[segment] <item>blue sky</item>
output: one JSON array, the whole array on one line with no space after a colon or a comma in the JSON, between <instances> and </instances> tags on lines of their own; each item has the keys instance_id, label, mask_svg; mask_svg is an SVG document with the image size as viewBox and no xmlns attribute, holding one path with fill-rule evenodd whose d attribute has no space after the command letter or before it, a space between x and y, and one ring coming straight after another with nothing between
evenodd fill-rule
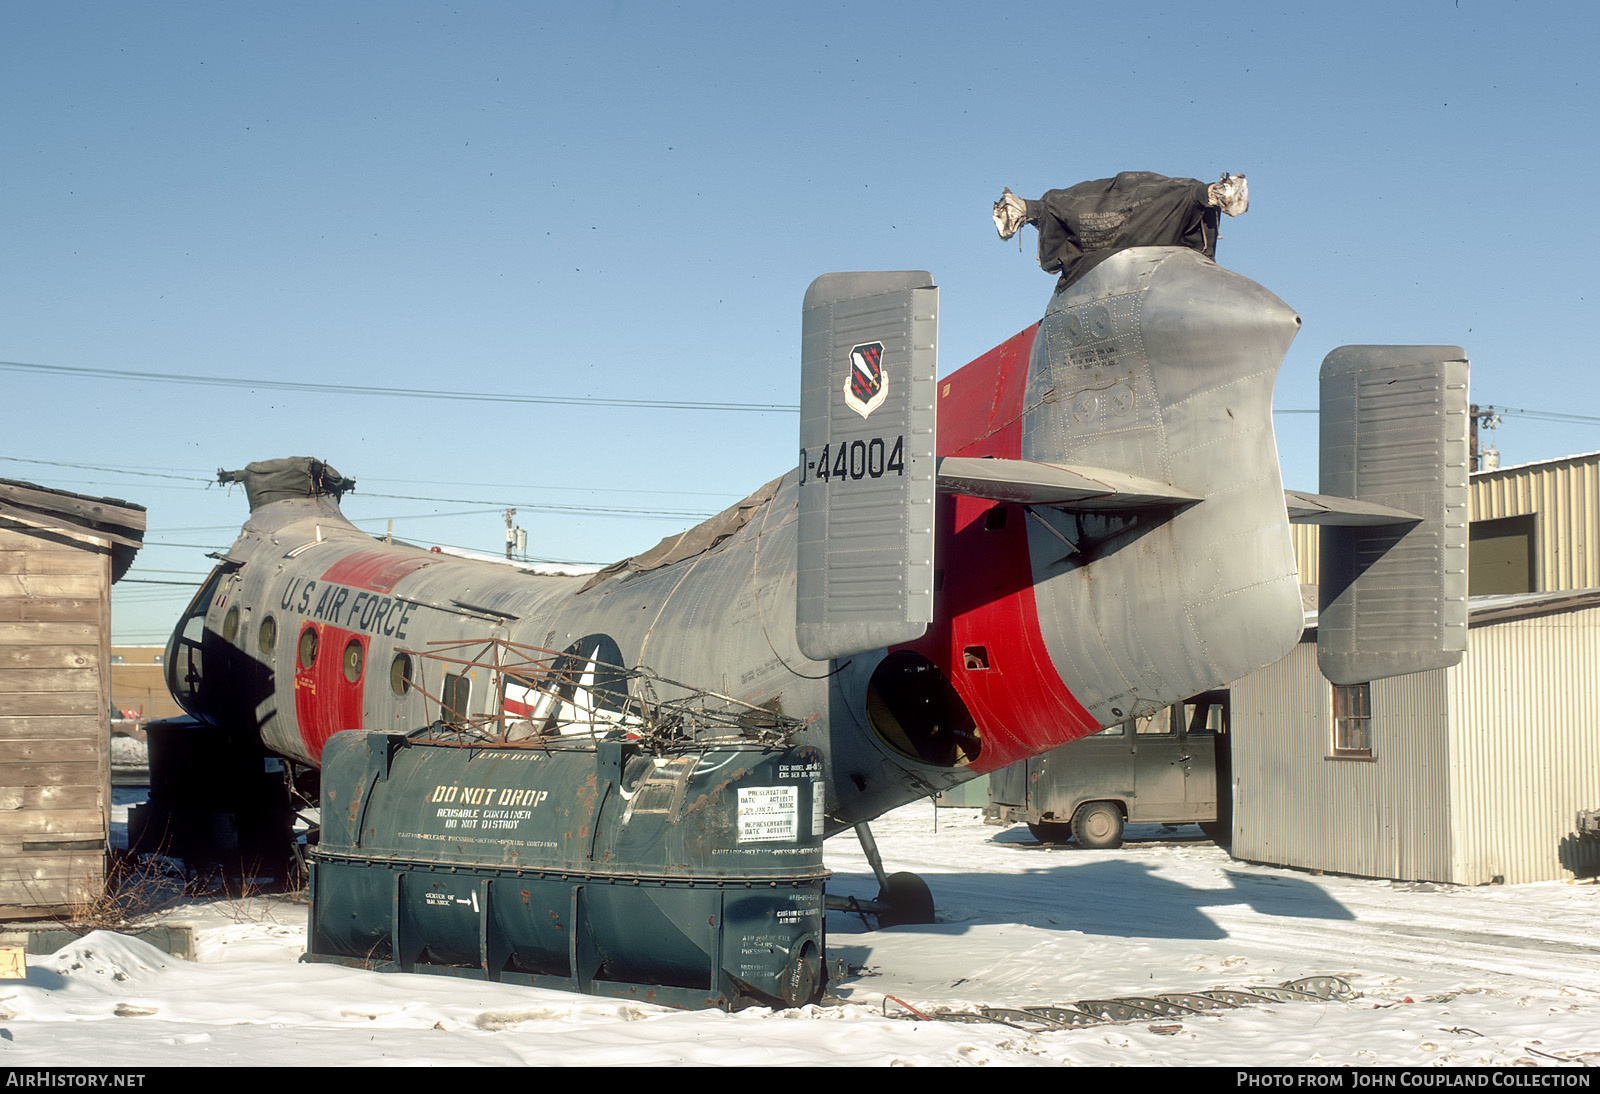
<instances>
[{"instance_id":1,"label":"blue sky","mask_svg":"<svg viewBox=\"0 0 1600 1094\"><path fill-rule=\"evenodd\" d=\"M1492 437L1508 464L1600 449L1600 427L1540 415L1600 416L1593 393L1596 95L1591 58L1600 19L1589 4L1407 3L1181 5L322 3L10 3L1 8L0 360L49 366L478 393L794 405L800 300L811 278L834 269L930 269L941 286L940 368L947 372L1039 318L1053 285L1024 248L996 240L987 211L1003 185L1027 195L1132 168L1209 179L1228 169L1250 175L1252 211L1225 225L1218 260L1268 286L1306 320L1279 379L1278 408L1314 408L1321 356L1345 342L1460 343L1473 360L1475 401L1518 409ZM731 503L793 463L795 414L464 402L174 384L0 368L6 424L0 475L146 504L151 528L132 579L195 581L246 515L243 496L203 484L217 469L284 455L318 454L360 483L345 511L367 530L497 552L503 548L502 507L516 505L534 557L606 563ZM189 594L178 585L119 584L113 627L116 642L160 642ZM1288 485L1316 488L1314 418L1280 415L1280 446Z\"/></svg>"}]
</instances>

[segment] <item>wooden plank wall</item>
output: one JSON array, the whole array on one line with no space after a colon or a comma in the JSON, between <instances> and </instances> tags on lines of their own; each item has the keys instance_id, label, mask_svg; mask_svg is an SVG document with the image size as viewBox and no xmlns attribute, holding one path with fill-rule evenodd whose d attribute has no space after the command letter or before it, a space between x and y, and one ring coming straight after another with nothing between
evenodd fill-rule
<instances>
[{"instance_id":1,"label":"wooden plank wall","mask_svg":"<svg viewBox=\"0 0 1600 1094\"><path fill-rule=\"evenodd\" d=\"M90 902L103 891L109 827L109 619L111 563L107 546L0 520L0 915L43 914Z\"/></svg>"}]
</instances>

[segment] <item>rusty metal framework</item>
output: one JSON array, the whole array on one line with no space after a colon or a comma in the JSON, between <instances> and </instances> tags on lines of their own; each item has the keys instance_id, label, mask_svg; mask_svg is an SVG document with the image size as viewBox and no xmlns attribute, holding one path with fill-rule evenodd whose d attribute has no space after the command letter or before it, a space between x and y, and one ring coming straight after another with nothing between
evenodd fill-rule
<instances>
[{"instance_id":1,"label":"rusty metal framework","mask_svg":"<svg viewBox=\"0 0 1600 1094\"><path fill-rule=\"evenodd\" d=\"M649 750L741 740L766 745L788 745L805 723L769 708L755 706L726 695L666 678L645 666L624 666L497 638L429 642L426 649L402 649L397 652L417 659L419 672L405 675L404 688L425 697L439 717L419 733L443 741L479 745L589 748L602 739L628 739ZM484 713L469 713L470 704L453 693L453 682L464 677L492 681L492 696ZM437 672L439 683L430 685L430 667ZM523 702L510 701L511 688ZM611 701L606 705L599 697L603 690Z\"/></svg>"}]
</instances>

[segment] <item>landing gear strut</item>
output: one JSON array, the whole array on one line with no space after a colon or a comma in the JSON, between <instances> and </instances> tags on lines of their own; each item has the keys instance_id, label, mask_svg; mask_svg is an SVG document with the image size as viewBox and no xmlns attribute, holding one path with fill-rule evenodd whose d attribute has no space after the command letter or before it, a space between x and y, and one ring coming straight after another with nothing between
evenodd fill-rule
<instances>
[{"instance_id":1,"label":"landing gear strut","mask_svg":"<svg viewBox=\"0 0 1600 1094\"><path fill-rule=\"evenodd\" d=\"M862 901L852 898L827 896L827 908L871 914L877 918L879 928L907 924L935 923L933 898L927 885L920 876L909 872L901 872L891 875L886 874L881 855L866 822L854 826L856 833L880 886L876 900Z\"/></svg>"}]
</instances>

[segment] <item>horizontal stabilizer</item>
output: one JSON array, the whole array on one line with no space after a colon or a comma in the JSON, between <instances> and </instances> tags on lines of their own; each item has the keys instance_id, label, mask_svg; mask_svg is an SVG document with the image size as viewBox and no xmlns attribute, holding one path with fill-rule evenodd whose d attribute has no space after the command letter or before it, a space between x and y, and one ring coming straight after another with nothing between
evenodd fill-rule
<instances>
[{"instance_id":1,"label":"horizontal stabilizer","mask_svg":"<svg viewBox=\"0 0 1600 1094\"><path fill-rule=\"evenodd\" d=\"M1055 505L1084 511L1110 511L1157 507L1176 507L1200 501L1200 497L1165 483L1135 475L1102 468L997 458L941 457L937 469L937 488L940 493L963 494L997 501L1039 505Z\"/></svg>"},{"instance_id":2,"label":"horizontal stabilizer","mask_svg":"<svg viewBox=\"0 0 1600 1094\"><path fill-rule=\"evenodd\" d=\"M1285 490L1285 496L1289 519L1294 523L1349 527L1414 524L1424 519L1415 514L1387 506L1345 498Z\"/></svg>"},{"instance_id":3,"label":"horizontal stabilizer","mask_svg":"<svg viewBox=\"0 0 1600 1094\"><path fill-rule=\"evenodd\" d=\"M1421 515L1410 524L1328 525L1321 528L1318 654L1321 671L1332 683L1346 685L1452 665L1460 661L1467 640L1467 483L1468 364L1461 348L1445 346L1344 346L1328 354L1321 369L1321 490L1325 494Z\"/></svg>"}]
</instances>

